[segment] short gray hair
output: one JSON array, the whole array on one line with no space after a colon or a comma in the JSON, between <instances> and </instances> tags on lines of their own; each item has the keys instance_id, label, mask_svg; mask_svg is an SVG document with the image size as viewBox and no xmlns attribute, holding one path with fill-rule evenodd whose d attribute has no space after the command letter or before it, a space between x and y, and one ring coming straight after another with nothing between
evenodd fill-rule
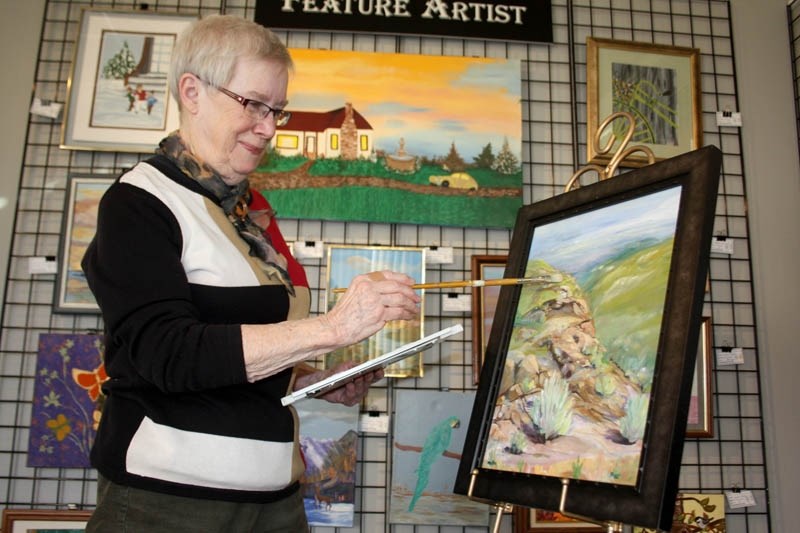
<instances>
[{"instance_id":1,"label":"short gray hair","mask_svg":"<svg viewBox=\"0 0 800 533\"><path fill-rule=\"evenodd\" d=\"M178 81L183 74L192 73L214 86L224 86L229 82L233 75L237 60L241 58L252 58L276 61L286 67L290 72L293 68L293 62L287 48L272 31L261 25L240 17L229 15L211 15L193 22L178 38L172 51L169 78L169 86L174 98L180 103Z\"/></svg>"}]
</instances>

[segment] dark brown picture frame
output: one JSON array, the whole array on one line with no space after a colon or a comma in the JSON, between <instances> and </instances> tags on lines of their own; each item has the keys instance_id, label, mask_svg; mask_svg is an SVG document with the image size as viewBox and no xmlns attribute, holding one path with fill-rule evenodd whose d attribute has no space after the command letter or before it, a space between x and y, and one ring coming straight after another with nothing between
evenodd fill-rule
<instances>
[{"instance_id":1,"label":"dark brown picture frame","mask_svg":"<svg viewBox=\"0 0 800 533\"><path fill-rule=\"evenodd\" d=\"M491 456L484 457L489 443L496 438L491 432L516 314L522 292L534 290L528 286L505 286L501 291L454 491L481 500L563 512L602 522L614 522L669 529L676 495L699 335L722 154L716 147L709 146L524 207L519 211L510 247L506 277L525 277L532 245L537 228L610 207L617 219L627 214L627 205L634 199L655 197L665 191L680 190L666 281L665 304L659 321L654 364L636 477L630 484L576 478L570 474L531 474L485 467L493 461Z\"/></svg>"},{"instance_id":2,"label":"dark brown picture frame","mask_svg":"<svg viewBox=\"0 0 800 533\"><path fill-rule=\"evenodd\" d=\"M488 339L496 308L496 295L499 295L500 286L485 287L472 287L472 354L473 384L477 384L485 356L486 343ZM480 280L503 276L495 276L496 272L488 273L487 268L493 268L499 272L505 269L508 256L504 255L472 255L471 260L471 279Z\"/></svg>"},{"instance_id":3,"label":"dark brown picture frame","mask_svg":"<svg viewBox=\"0 0 800 533\"><path fill-rule=\"evenodd\" d=\"M82 531L91 516L92 511L74 510L50 510L16 509L4 509L2 515L2 533L22 533L30 531L45 532L51 529L55 531L63 531L67 528L80 527Z\"/></svg>"}]
</instances>

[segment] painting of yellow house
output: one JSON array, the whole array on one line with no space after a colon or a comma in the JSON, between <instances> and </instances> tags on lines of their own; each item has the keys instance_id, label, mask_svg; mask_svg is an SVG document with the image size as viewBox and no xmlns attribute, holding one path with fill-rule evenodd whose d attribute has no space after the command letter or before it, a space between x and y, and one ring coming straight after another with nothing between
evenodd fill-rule
<instances>
[{"instance_id":1,"label":"painting of yellow house","mask_svg":"<svg viewBox=\"0 0 800 533\"><path fill-rule=\"evenodd\" d=\"M352 160L371 157L374 152L373 129L367 120L348 102L342 107L323 112L309 111L293 111L290 119L286 125L279 127L272 143L278 153L285 156L302 156L310 159L339 157L346 160Z\"/></svg>"}]
</instances>

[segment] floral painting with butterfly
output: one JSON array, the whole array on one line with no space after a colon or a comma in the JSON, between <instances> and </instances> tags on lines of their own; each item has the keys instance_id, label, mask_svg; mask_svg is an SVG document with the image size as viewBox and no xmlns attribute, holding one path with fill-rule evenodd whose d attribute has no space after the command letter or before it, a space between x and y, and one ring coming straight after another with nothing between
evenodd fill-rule
<instances>
[{"instance_id":1,"label":"floral painting with butterfly","mask_svg":"<svg viewBox=\"0 0 800 533\"><path fill-rule=\"evenodd\" d=\"M28 467L89 467L89 451L94 440L103 400L101 385L107 378L102 359L104 348L102 335L78 334L41 334L39 339L28 452Z\"/></svg>"}]
</instances>

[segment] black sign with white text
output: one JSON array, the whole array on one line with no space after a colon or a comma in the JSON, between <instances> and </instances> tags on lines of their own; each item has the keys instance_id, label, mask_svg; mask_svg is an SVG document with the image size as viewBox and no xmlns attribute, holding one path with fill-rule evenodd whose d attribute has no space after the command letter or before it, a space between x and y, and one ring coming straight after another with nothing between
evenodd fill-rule
<instances>
[{"instance_id":1,"label":"black sign with white text","mask_svg":"<svg viewBox=\"0 0 800 533\"><path fill-rule=\"evenodd\" d=\"M256 0L255 22L270 28L425 35L552 43L551 0L494 0L472 1L437 0Z\"/></svg>"}]
</instances>

